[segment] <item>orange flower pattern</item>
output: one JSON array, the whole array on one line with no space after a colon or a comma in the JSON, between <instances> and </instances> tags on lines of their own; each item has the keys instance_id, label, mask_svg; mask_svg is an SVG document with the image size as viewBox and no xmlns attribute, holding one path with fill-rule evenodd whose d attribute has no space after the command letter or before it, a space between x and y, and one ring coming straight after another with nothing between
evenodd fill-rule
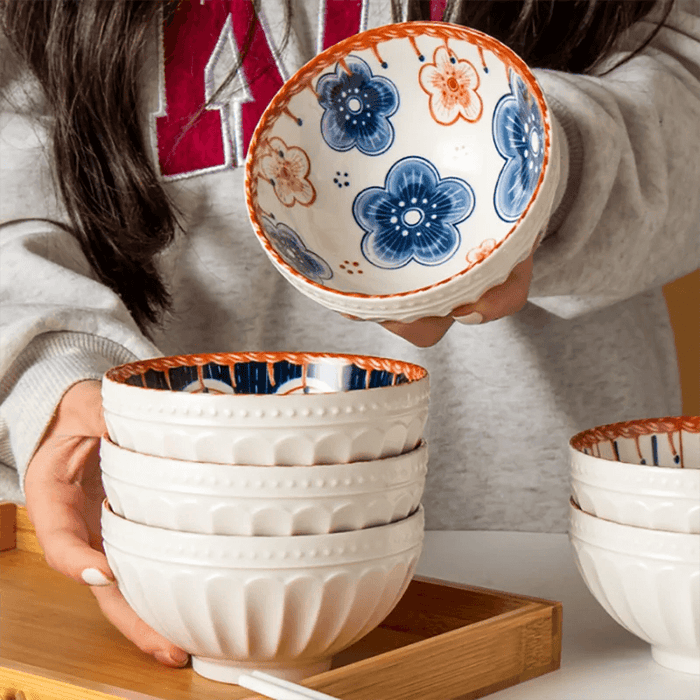
<instances>
[{"instance_id":1,"label":"orange flower pattern","mask_svg":"<svg viewBox=\"0 0 700 700\"><path fill-rule=\"evenodd\" d=\"M310 170L310 162L306 153L302 148L287 146L281 138L275 137L269 140L267 149L260 161L260 172L272 185L279 201L289 208L297 202L303 206L309 206L315 201L316 192L308 177Z\"/></svg>"},{"instance_id":2,"label":"orange flower pattern","mask_svg":"<svg viewBox=\"0 0 700 700\"><path fill-rule=\"evenodd\" d=\"M468 60L460 59L446 46L440 46L435 50L432 63L424 65L419 72L419 81L422 88L429 96L429 109L436 122L445 125L451 125L461 118L469 122L479 121L483 110L483 103L477 91L480 83L478 72Z\"/></svg>"},{"instance_id":3,"label":"orange flower pattern","mask_svg":"<svg viewBox=\"0 0 700 700\"><path fill-rule=\"evenodd\" d=\"M486 239L478 246L469 250L466 256L466 261L472 265L480 263L488 257L496 247L496 240L492 239Z\"/></svg>"}]
</instances>

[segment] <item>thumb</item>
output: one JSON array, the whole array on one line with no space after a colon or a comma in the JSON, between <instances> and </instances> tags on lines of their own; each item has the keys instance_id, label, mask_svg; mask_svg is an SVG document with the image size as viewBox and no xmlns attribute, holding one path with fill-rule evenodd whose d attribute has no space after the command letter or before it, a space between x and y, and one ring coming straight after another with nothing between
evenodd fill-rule
<instances>
[{"instance_id":1,"label":"thumb","mask_svg":"<svg viewBox=\"0 0 700 700\"><path fill-rule=\"evenodd\" d=\"M104 496L99 467L99 438L88 436L72 436L53 439L39 449L30 463L25 476L25 491L28 514L33 524L47 563L57 571L79 582L94 585L107 585L115 580L102 549L101 530L101 506Z\"/></svg>"},{"instance_id":2,"label":"thumb","mask_svg":"<svg viewBox=\"0 0 700 700\"><path fill-rule=\"evenodd\" d=\"M113 581L114 577L102 550L101 529L101 505L104 498L99 461L100 438L105 429L102 413L98 381L84 381L72 386L63 397L49 426L28 466L25 476L25 490L27 509L48 564L56 570L82 583L103 584Z\"/></svg>"},{"instance_id":3,"label":"thumb","mask_svg":"<svg viewBox=\"0 0 700 700\"><path fill-rule=\"evenodd\" d=\"M47 562L52 568L81 583L93 585L107 585L115 579L102 549L101 528L101 505L104 495L100 477L98 459L99 439L87 437L75 437L61 440L56 444L51 456L64 466L58 472L45 467L40 460L31 462L25 478L25 489L28 513Z\"/></svg>"}]
</instances>

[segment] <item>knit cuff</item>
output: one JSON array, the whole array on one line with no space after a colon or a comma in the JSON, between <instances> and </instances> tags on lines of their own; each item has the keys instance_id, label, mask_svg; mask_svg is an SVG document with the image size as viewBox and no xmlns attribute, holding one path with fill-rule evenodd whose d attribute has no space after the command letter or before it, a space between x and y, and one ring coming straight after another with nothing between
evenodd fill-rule
<instances>
[{"instance_id":1,"label":"knit cuff","mask_svg":"<svg viewBox=\"0 0 700 700\"><path fill-rule=\"evenodd\" d=\"M566 107L557 100L548 95L547 99L551 112L554 137L558 139L559 148L560 174L553 204L552 212L547 229L547 237L557 231L567 216L571 206L575 200L580 182L583 159L583 148L581 135L575 121L570 115Z\"/></svg>"},{"instance_id":2,"label":"knit cuff","mask_svg":"<svg viewBox=\"0 0 700 700\"><path fill-rule=\"evenodd\" d=\"M100 380L105 372L113 366L136 360L135 356L121 346L104 338L78 332L49 332L36 337L16 360L0 384L0 462L17 470L20 491L24 497L24 478L27 467L57 407L66 391L78 382L91 379Z\"/></svg>"}]
</instances>

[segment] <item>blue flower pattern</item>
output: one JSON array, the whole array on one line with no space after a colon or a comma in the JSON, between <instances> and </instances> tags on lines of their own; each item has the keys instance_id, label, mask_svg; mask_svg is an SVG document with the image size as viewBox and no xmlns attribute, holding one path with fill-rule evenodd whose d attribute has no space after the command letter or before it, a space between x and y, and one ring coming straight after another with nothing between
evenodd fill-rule
<instances>
[{"instance_id":1,"label":"blue flower pattern","mask_svg":"<svg viewBox=\"0 0 700 700\"><path fill-rule=\"evenodd\" d=\"M470 185L463 180L453 177L442 179L434 165L424 158L413 156L401 159L392 166L385 179L385 187L372 187L362 190L356 197L353 204L353 215L359 226L366 232L361 243L362 253L369 262L378 267L386 269L399 269L412 261L428 266L440 265L450 258L460 246L461 236L456 226L470 215L474 207L474 193Z\"/></svg>"},{"instance_id":2,"label":"blue flower pattern","mask_svg":"<svg viewBox=\"0 0 700 700\"><path fill-rule=\"evenodd\" d=\"M492 123L494 143L499 153L506 161L499 175L494 194L494 206L499 217L506 221L516 221L526 208L534 192L542 170L545 146L544 129L538 103L529 92L523 80L511 70L510 75L511 93L501 98L495 109Z\"/></svg>"},{"instance_id":3,"label":"blue flower pattern","mask_svg":"<svg viewBox=\"0 0 700 700\"><path fill-rule=\"evenodd\" d=\"M387 78L373 75L369 65L358 57L350 55L344 61L345 69L339 62L334 73L323 74L315 86L319 102L325 111L321 120L321 133L326 143L334 150L344 152L355 147L364 154L374 156L385 152L394 141L394 129L388 118L398 110L399 94L394 84Z\"/></svg>"},{"instance_id":4,"label":"blue flower pattern","mask_svg":"<svg viewBox=\"0 0 700 700\"><path fill-rule=\"evenodd\" d=\"M317 282L330 279L333 275L331 268L321 257L307 248L299 235L287 225L280 222L276 223L266 217L262 217L263 227L272 246L287 264L303 276Z\"/></svg>"}]
</instances>

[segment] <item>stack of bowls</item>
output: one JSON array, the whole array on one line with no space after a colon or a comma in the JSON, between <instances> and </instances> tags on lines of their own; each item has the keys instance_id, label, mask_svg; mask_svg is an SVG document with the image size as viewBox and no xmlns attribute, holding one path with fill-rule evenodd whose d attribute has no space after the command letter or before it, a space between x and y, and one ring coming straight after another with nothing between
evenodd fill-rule
<instances>
[{"instance_id":1,"label":"stack of bowls","mask_svg":"<svg viewBox=\"0 0 700 700\"><path fill-rule=\"evenodd\" d=\"M570 440L571 497L569 534L578 568L591 592L609 614L622 626L651 645L652 658L665 667L700 675L700 470L700 417L669 417L631 421L601 426L577 434Z\"/></svg>"},{"instance_id":2,"label":"stack of bowls","mask_svg":"<svg viewBox=\"0 0 700 700\"><path fill-rule=\"evenodd\" d=\"M295 681L329 668L333 655L374 629L394 607L410 582L421 550L424 526L421 500L427 468L427 447L423 434L428 413L429 379L424 368L383 358L313 353L222 353L158 358L115 367L103 379L103 402L108 434L102 441L101 460L106 499L103 509L103 537L106 554L124 597L145 622L192 655L194 670L210 679L235 683L240 675L256 668Z\"/></svg>"}]
</instances>

